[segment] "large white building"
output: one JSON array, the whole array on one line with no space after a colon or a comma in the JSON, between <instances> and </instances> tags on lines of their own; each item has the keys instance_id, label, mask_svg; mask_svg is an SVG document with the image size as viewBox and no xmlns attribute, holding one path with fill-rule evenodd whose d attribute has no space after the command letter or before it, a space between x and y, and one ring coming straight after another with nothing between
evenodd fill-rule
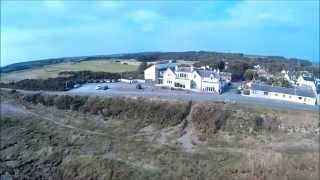
<instances>
[{"instance_id":1,"label":"large white building","mask_svg":"<svg viewBox=\"0 0 320 180\"><path fill-rule=\"evenodd\" d=\"M311 105L315 105L317 101L316 96L316 95L312 89L308 88L294 87L296 88L288 88L280 87L269 85L256 83L252 83L251 85L250 92L250 96L267 98L279 100L283 100L293 102L307 104Z\"/></svg>"},{"instance_id":2,"label":"large white building","mask_svg":"<svg viewBox=\"0 0 320 180\"><path fill-rule=\"evenodd\" d=\"M174 67L167 65L162 65L161 68L153 67L151 69L147 68L145 71L145 78L147 82L149 79L156 78L152 81L159 85L172 88L185 89L198 91L202 91L214 93L221 93L226 85L231 82L231 73L221 72L217 70L213 70L204 68L198 68L198 69L191 67L179 67L175 65ZM166 67L165 71L162 69Z\"/></svg>"},{"instance_id":3,"label":"large white building","mask_svg":"<svg viewBox=\"0 0 320 180\"><path fill-rule=\"evenodd\" d=\"M163 72L167 70L168 68L170 69L174 69L178 66L176 64L171 62L172 61L161 61L163 62L158 62L152 65L144 70L144 78L146 82L147 83L162 84L163 78Z\"/></svg>"},{"instance_id":4,"label":"large white building","mask_svg":"<svg viewBox=\"0 0 320 180\"><path fill-rule=\"evenodd\" d=\"M312 88L314 91L316 88L316 83L313 77L311 76L301 75L297 80L297 86Z\"/></svg>"}]
</instances>

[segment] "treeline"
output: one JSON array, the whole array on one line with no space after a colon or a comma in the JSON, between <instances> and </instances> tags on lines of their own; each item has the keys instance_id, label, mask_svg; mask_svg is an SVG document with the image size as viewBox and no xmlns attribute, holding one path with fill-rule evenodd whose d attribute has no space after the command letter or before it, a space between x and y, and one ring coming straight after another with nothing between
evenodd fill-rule
<instances>
[{"instance_id":1,"label":"treeline","mask_svg":"<svg viewBox=\"0 0 320 180\"><path fill-rule=\"evenodd\" d=\"M59 77L46 79L27 79L15 82L5 83L0 83L0 87L5 88L19 89L30 90L35 90L58 91L63 91L68 90L74 87L75 84L81 84L89 82L93 82L101 81L107 79L120 79L121 75L119 73L99 72L83 71L75 72L67 71L65 72L61 72Z\"/></svg>"},{"instance_id":2,"label":"treeline","mask_svg":"<svg viewBox=\"0 0 320 180\"><path fill-rule=\"evenodd\" d=\"M188 51L184 52L149 52L137 53L123 54L111 55L89 56L78 57L62 58L50 59L35 61L26 62L13 64L5 67L1 67L1 72L7 72L24 69L36 67L41 67L46 65L67 62L75 62L95 60L108 60L113 58L122 59L136 59L142 62L146 62L162 60L169 60L167 59L177 60L196 61L214 63L221 61L229 62L231 64L243 63L247 63L250 65L261 64L267 67L268 69L276 71L281 70L281 68L301 68L312 67L312 63L306 60L291 58L289 59L284 57L278 56L259 56L247 55L240 53L226 53L206 51Z\"/></svg>"},{"instance_id":3,"label":"treeline","mask_svg":"<svg viewBox=\"0 0 320 180\"><path fill-rule=\"evenodd\" d=\"M248 69L252 69L253 67L253 66L247 63L229 63L228 66L227 70L224 70L224 69L226 65L224 61L219 61L215 62L211 61L201 61L203 62L198 62L193 65L196 67L206 66L207 65L216 69L220 69L220 71L232 72L232 81L240 81L245 79L245 73Z\"/></svg>"}]
</instances>

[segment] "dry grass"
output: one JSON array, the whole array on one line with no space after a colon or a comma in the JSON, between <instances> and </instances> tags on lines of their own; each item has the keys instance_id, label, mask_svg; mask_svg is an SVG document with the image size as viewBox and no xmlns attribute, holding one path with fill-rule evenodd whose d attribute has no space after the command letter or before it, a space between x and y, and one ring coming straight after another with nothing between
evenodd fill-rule
<instances>
[{"instance_id":1,"label":"dry grass","mask_svg":"<svg viewBox=\"0 0 320 180\"><path fill-rule=\"evenodd\" d=\"M27 79L42 79L53 78L58 76L59 72L66 71L83 71L85 70L99 72L97 71L106 72L120 72L133 71L137 70L138 65L137 62L128 63L130 61L120 62L104 60L98 60L96 61L84 61L77 63L64 63L52 65L48 65L41 68L30 69L26 70L18 71L7 73L2 73L1 76L1 82L20 81L18 80Z\"/></svg>"},{"instance_id":2,"label":"dry grass","mask_svg":"<svg viewBox=\"0 0 320 180\"><path fill-rule=\"evenodd\" d=\"M244 179L318 179L319 167L318 136L309 132L305 133L294 132L290 133L283 131L263 131L251 134L226 128L221 129L215 133L208 133L206 141L198 142L193 142L193 151L189 152L177 142L182 133L175 132L184 127L182 123L169 128L164 128L151 124L149 132L135 125L140 119L127 117L125 119L113 118L104 119L102 115L85 114L69 110L59 110L53 107L48 107L41 105L28 104L26 110L39 115L37 117L24 115L11 122L6 119L2 125L1 137L4 143L0 153L5 157L4 162L18 162L18 166L14 170L40 178L39 174L52 176L56 175L57 179L109 179L112 175L112 179ZM216 118L224 118L219 115L215 117L209 117L219 114L218 110L225 108L234 112L226 118L236 121L235 117L242 116L241 122L256 116L254 109L247 109L220 104L215 106L214 110L208 110L211 114L203 117L208 124ZM265 109L264 113L270 114L274 113L284 125L298 121L296 125L300 126L301 118L308 117L304 121L312 123L315 112L301 111L297 114L293 109L284 112ZM161 143L159 134L163 134L164 130L167 135L166 143ZM49 166L51 170L58 168L56 172L47 171ZM53 123L45 118L49 118L59 123ZM9 146L16 141L20 141L17 145ZM99 133L99 134L88 133L89 131ZM235 127L240 124L230 124ZM61 163L54 164L60 159ZM58 126L64 124L69 126ZM15 105L17 108L22 105ZM198 112L207 112L199 110Z\"/></svg>"}]
</instances>

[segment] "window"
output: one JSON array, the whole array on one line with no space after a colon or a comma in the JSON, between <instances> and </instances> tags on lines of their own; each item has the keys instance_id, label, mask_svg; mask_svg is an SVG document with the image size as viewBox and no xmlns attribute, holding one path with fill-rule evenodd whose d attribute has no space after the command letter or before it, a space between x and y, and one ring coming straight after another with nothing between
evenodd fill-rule
<instances>
[{"instance_id":1,"label":"window","mask_svg":"<svg viewBox=\"0 0 320 180\"><path fill-rule=\"evenodd\" d=\"M278 96L278 94L273 94L276 96Z\"/></svg>"},{"instance_id":2,"label":"window","mask_svg":"<svg viewBox=\"0 0 320 180\"><path fill-rule=\"evenodd\" d=\"M213 92L214 91L214 87L206 87L205 90L209 92Z\"/></svg>"},{"instance_id":3,"label":"window","mask_svg":"<svg viewBox=\"0 0 320 180\"><path fill-rule=\"evenodd\" d=\"M287 95L283 94L283 98L287 97L285 96Z\"/></svg>"},{"instance_id":4,"label":"window","mask_svg":"<svg viewBox=\"0 0 320 180\"><path fill-rule=\"evenodd\" d=\"M299 100L303 99L301 98L303 97L298 97Z\"/></svg>"},{"instance_id":5,"label":"window","mask_svg":"<svg viewBox=\"0 0 320 180\"><path fill-rule=\"evenodd\" d=\"M181 74L180 72L179 77L186 78L188 76L186 74L182 73Z\"/></svg>"},{"instance_id":6,"label":"window","mask_svg":"<svg viewBox=\"0 0 320 180\"><path fill-rule=\"evenodd\" d=\"M183 84L178 83L174 83L174 86L177 87L181 88L185 88L185 85Z\"/></svg>"}]
</instances>

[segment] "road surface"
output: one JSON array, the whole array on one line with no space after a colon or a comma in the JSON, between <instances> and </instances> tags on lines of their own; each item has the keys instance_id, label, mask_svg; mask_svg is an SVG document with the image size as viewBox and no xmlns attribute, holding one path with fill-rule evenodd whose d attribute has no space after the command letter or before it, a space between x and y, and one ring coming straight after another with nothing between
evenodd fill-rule
<instances>
[{"instance_id":1,"label":"road surface","mask_svg":"<svg viewBox=\"0 0 320 180\"><path fill-rule=\"evenodd\" d=\"M140 90L136 89L136 84L132 84L120 82L116 83L93 83L85 84L78 88L63 92L46 92L44 93L57 94L73 95L94 96L107 96L111 97L124 96L157 97L163 99L176 99L198 101L228 102L233 103L245 104L254 106L257 105L275 108L294 109L310 110L315 111L319 111L320 106L316 105L317 106L310 105L277 100L263 98L253 97L242 95L237 93L237 88L239 84L235 83L227 90L223 93L221 95L203 92L197 92L181 90L176 90L164 89L160 87L144 84L142 84L143 89ZM109 89L107 90L97 90L94 88L98 85L108 85ZM26 93L32 93L29 91L22 91Z\"/></svg>"}]
</instances>

